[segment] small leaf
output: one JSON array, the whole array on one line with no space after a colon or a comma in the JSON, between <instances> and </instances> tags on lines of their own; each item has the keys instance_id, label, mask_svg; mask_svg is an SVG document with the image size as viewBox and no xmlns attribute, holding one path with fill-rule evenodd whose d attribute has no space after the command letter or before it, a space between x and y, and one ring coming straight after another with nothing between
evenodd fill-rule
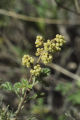
<instances>
[{"instance_id":1,"label":"small leaf","mask_svg":"<svg viewBox=\"0 0 80 120\"><path fill-rule=\"evenodd\" d=\"M21 82L22 85L26 87L27 87L28 83L28 80L24 79L22 79Z\"/></svg>"},{"instance_id":2,"label":"small leaf","mask_svg":"<svg viewBox=\"0 0 80 120\"><path fill-rule=\"evenodd\" d=\"M68 91L72 88L72 84L70 83L59 83L55 88L56 91L62 91L60 92L64 95L68 92L70 92Z\"/></svg>"},{"instance_id":3,"label":"small leaf","mask_svg":"<svg viewBox=\"0 0 80 120\"><path fill-rule=\"evenodd\" d=\"M14 88L16 89L17 88L21 88L21 84L22 83L18 82L14 84Z\"/></svg>"},{"instance_id":4,"label":"small leaf","mask_svg":"<svg viewBox=\"0 0 80 120\"><path fill-rule=\"evenodd\" d=\"M72 102L74 104L80 104L80 90L77 90L77 91L68 97L68 100Z\"/></svg>"},{"instance_id":5,"label":"small leaf","mask_svg":"<svg viewBox=\"0 0 80 120\"><path fill-rule=\"evenodd\" d=\"M51 72L49 68L42 68L42 71L41 72L43 76L47 76L50 75L50 71Z\"/></svg>"},{"instance_id":6,"label":"small leaf","mask_svg":"<svg viewBox=\"0 0 80 120\"><path fill-rule=\"evenodd\" d=\"M27 86L27 88L32 89L33 85L31 84Z\"/></svg>"},{"instance_id":7,"label":"small leaf","mask_svg":"<svg viewBox=\"0 0 80 120\"><path fill-rule=\"evenodd\" d=\"M31 99L35 99L37 96L36 92L34 95L29 98Z\"/></svg>"},{"instance_id":8,"label":"small leaf","mask_svg":"<svg viewBox=\"0 0 80 120\"><path fill-rule=\"evenodd\" d=\"M14 91L17 95L19 93L22 86L20 82L18 82L14 84L13 89L14 87Z\"/></svg>"},{"instance_id":9,"label":"small leaf","mask_svg":"<svg viewBox=\"0 0 80 120\"><path fill-rule=\"evenodd\" d=\"M10 82L6 82L0 86L3 86L1 87L7 90L12 91L13 89L12 84Z\"/></svg>"}]
</instances>

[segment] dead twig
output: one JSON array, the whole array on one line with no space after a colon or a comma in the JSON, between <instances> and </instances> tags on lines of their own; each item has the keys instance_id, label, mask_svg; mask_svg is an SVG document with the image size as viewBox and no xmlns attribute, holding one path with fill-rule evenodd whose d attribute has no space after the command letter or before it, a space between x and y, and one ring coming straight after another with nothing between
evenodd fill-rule
<instances>
[{"instance_id":1,"label":"dead twig","mask_svg":"<svg viewBox=\"0 0 80 120\"><path fill-rule=\"evenodd\" d=\"M73 23L67 20L63 20L53 19L44 18L34 17L23 15L16 13L12 11L8 11L3 9L0 9L0 14L3 15L11 17L22 20L32 22L37 22L49 24L58 24L71 25L75 24L79 25L80 23L80 21L78 21L75 23Z\"/></svg>"},{"instance_id":2,"label":"dead twig","mask_svg":"<svg viewBox=\"0 0 80 120\"><path fill-rule=\"evenodd\" d=\"M50 68L54 69L67 76L73 79L74 80L80 80L80 77L77 75L67 70L60 66L56 64L54 64L52 63L47 66L52 67Z\"/></svg>"},{"instance_id":3,"label":"dead twig","mask_svg":"<svg viewBox=\"0 0 80 120\"><path fill-rule=\"evenodd\" d=\"M79 0L74 0L76 9L79 14L80 12L80 7L78 1Z\"/></svg>"}]
</instances>

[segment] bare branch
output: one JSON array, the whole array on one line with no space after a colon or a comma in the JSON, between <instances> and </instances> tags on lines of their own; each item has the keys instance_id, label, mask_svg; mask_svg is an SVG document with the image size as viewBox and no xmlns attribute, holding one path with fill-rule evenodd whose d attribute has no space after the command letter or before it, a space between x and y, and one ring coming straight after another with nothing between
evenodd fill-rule
<instances>
[{"instance_id":1,"label":"bare branch","mask_svg":"<svg viewBox=\"0 0 80 120\"><path fill-rule=\"evenodd\" d=\"M12 11L8 11L3 9L0 9L0 14L3 15L11 17L22 20L32 22L37 22L49 24L60 24L58 25L62 24L67 25L72 25L76 24L79 25L80 23L80 21L78 21L75 23L73 23L67 20L63 20L51 19L45 18L33 17L19 14Z\"/></svg>"}]
</instances>

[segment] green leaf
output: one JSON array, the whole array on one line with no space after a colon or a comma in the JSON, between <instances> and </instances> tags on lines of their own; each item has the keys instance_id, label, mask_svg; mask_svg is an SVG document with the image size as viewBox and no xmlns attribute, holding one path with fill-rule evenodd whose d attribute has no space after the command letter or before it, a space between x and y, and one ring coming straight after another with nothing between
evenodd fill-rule
<instances>
[{"instance_id":1,"label":"green leaf","mask_svg":"<svg viewBox=\"0 0 80 120\"><path fill-rule=\"evenodd\" d=\"M12 91L13 89L12 84L10 82L6 82L0 86L2 87L2 88L6 90Z\"/></svg>"},{"instance_id":2,"label":"green leaf","mask_svg":"<svg viewBox=\"0 0 80 120\"><path fill-rule=\"evenodd\" d=\"M50 71L51 72L49 68L42 68L41 74L44 76L46 76L50 75Z\"/></svg>"},{"instance_id":3,"label":"green leaf","mask_svg":"<svg viewBox=\"0 0 80 120\"><path fill-rule=\"evenodd\" d=\"M17 88L21 88L21 86L22 86L20 82L18 82L14 84L14 88L16 89Z\"/></svg>"},{"instance_id":4,"label":"green leaf","mask_svg":"<svg viewBox=\"0 0 80 120\"><path fill-rule=\"evenodd\" d=\"M39 105L43 105L43 100L44 99L40 98L37 100L38 104Z\"/></svg>"},{"instance_id":5,"label":"green leaf","mask_svg":"<svg viewBox=\"0 0 80 120\"><path fill-rule=\"evenodd\" d=\"M32 89L33 85L31 84L27 86L29 89Z\"/></svg>"},{"instance_id":6,"label":"green leaf","mask_svg":"<svg viewBox=\"0 0 80 120\"><path fill-rule=\"evenodd\" d=\"M14 91L17 95L20 91L21 87L22 86L20 82L18 82L14 84L13 89L14 87Z\"/></svg>"},{"instance_id":7,"label":"green leaf","mask_svg":"<svg viewBox=\"0 0 80 120\"><path fill-rule=\"evenodd\" d=\"M76 81L77 88L78 86L80 89L80 80Z\"/></svg>"},{"instance_id":8,"label":"green leaf","mask_svg":"<svg viewBox=\"0 0 80 120\"><path fill-rule=\"evenodd\" d=\"M22 86L27 87L28 83L28 80L26 79L22 79L21 82Z\"/></svg>"},{"instance_id":9,"label":"green leaf","mask_svg":"<svg viewBox=\"0 0 80 120\"><path fill-rule=\"evenodd\" d=\"M72 84L70 83L59 83L55 88L56 91L60 91L64 96L67 92L70 92L68 91L72 88Z\"/></svg>"},{"instance_id":10,"label":"green leaf","mask_svg":"<svg viewBox=\"0 0 80 120\"><path fill-rule=\"evenodd\" d=\"M72 102L74 104L80 104L80 90L77 90L77 91L68 97L68 100Z\"/></svg>"},{"instance_id":11,"label":"green leaf","mask_svg":"<svg viewBox=\"0 0 80 120\"><path fill-rule=\"evenodd\" d=\"M18 82L14 84L13 89L16 94L20 93L21 91L23 95L24 93L24 91L28 89L26 88L33 89L31 88L35 85L33 84L34 83L30 84L27 79L22 79L21 82Z\"/></svg>"},{"instance_id":12,"label":"green leaf","mask_svg":"<svg viewBox=\"0 0 80 120\"><path fill-rule=\"evenodd\" d=\"M36 92L34 95L29 98L31 99L35 99L37 96Z\"/></svg>"}]
</instances>

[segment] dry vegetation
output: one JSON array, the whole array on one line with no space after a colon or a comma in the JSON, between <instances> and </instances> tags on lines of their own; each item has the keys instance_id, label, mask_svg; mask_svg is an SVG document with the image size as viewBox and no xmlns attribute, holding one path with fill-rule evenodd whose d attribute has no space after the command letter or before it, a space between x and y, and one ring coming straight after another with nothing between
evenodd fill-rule
<instances>
[{"instance_id":1,"label":"dry vegetation","mask_svg":"<svg viewBox=\"0 0 80 120\"><path fill-rule=\"evenodd\" d=\"M42 83L36 85L29 95L29 98L25 104L25 106L24 110L20 113L19 120L80 120L80 0L41 0L0 0L0 84L4 83L7 81L11 82L13 84L20 81L23 78L29 77L29 72L21 65L21 61L22 57L25 53L29 54L34 57L36 49L34 44L35 42L36 35L40 35L44 36L46 40L54 38L57 33L64 35L67 42L66 43L61 52L55 54L54 57L53 62L47 66L51 71L50 75L44 78ZM17 109L18 101L16 94L13 92L9 92L0 88L0 114L2 115L3 112L5 117L7 112L10 116L12 111L13 112ZM0 118L0 120L9 120L6 118ZM32 99L31 97L36 95L37 93L37 97ZM45 67L42 63L41 66ZM4 111L8 111L6 112L4 113Z\"/></svg>"}]
</instances>

